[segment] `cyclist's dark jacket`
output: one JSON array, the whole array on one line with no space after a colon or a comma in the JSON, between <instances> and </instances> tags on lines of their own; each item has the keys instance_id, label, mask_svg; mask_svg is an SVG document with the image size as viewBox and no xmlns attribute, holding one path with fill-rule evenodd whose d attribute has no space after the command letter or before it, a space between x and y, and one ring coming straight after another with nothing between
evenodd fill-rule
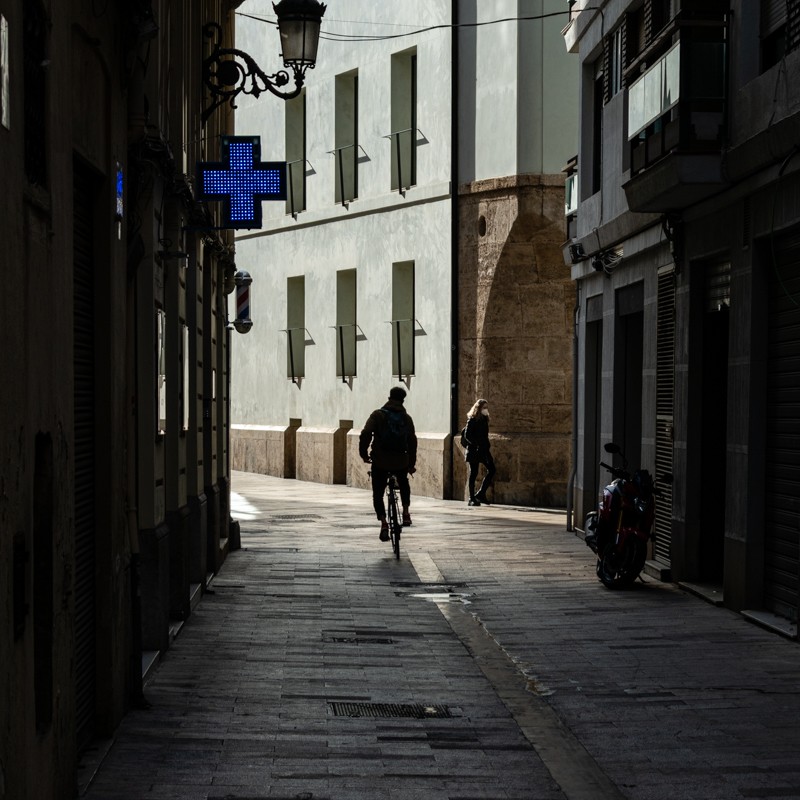
<instances>
[{"instance_id":1,"label":"cyclist's dark jacket","mask_svg":"<svg viewBox=\"0 0 800 800\"><path fill-rule=\"evenodd\" d=\"M489 427L489 420L485 415L479 414L475 418L468 418L465 435L468 443L468 445L465 455L465 461L478 460L482 460L487 456L490 450Z\"/></svg>"},{"instance_id":2,"label":"cyclist's dark jacket","mask_svg":"<svg viewBox=\"0 0 800 800\"><path fill-rule=\"evenodd\" d=\"M407 446L407 453L387 452L381 449L381 443L380 434L388 425L386 414L380 409L373 411L361 431L359 441L359 454L364 461L370 456L375 469L391 471L410 471L415 468L417 451L417 440L412 418L407 414L402 403L394 400L389 400L382 408L393 411L401 411L405 416L408 429Z\"/></svg>"}]
</instances>

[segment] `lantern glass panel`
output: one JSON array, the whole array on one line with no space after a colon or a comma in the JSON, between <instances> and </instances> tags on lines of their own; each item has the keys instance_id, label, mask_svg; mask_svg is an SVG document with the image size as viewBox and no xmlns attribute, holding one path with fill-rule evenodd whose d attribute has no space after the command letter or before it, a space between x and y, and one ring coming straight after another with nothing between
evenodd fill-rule
<instances>
[{"instance_id":1,"label":"lantern glass panel","mask_svg":"<svg viewBox=\"0 0 800 800\"><path fill-rule=\"evenodd\" d=\"M314 65L316 61L320 30L320 22L315 20L300 18L280 20L279 27L284 65L301 67Z\"/></svg>"}]
</instances>

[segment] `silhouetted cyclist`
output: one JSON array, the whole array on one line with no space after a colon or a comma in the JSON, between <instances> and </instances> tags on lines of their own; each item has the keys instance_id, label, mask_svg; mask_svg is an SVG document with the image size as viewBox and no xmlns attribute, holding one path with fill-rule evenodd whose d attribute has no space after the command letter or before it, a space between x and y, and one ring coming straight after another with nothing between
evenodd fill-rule
<instances>
[{"instance_id":1,"label":"silhouetted cyclist","mask_svg":"<svg viewBox=\"0 0 800 800\"><path fill-rule=\"evenodd\" d=\"M389 536L384 499L384 494L390 473L397 477L402 506L402 525L412 525L410 514L410 488L408 476L414 473L417 453L417 441L413 421L404 408L405 390L401 387L393 387L384 406L372 412L362 429L359 440L359 453L363 461L372 464L371 472L374 510L381 523L380 534L381 541L387 541Z\"/></svg>"}]
</instances>

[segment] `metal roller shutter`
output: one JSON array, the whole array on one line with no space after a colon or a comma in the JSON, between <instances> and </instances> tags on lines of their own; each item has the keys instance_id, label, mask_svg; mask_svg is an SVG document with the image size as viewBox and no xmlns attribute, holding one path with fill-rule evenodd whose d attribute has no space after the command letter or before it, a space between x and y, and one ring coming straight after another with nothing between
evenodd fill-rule
<instances>
[{"instance_id":1,"label":"metal roller shutter","mask_svg":"<svg viewBox=\"0 0 800 800\"><path fill-rule=\"evenodd\" d=\"M765 607L779 615L796 622L798 609L798 586L800 522L800 233L791 238L784 238L775 242L775 260L770 265L769 340L767 398L767 443L765 545Z\"/></svg>"},{"instance_id":2,"label":"metal roller shutter","mask_svg":"<svg viewBox=\"0 0 800 800\"><path fill-rule=\"evenodd\" d=\"M95 713L95 445L95 423L94 392L95 386L94 275L93 184L91 173L76 160L74 167L73 277L74 283L74 414L75 436L74 458L75 526L75 630L76 729L79 749L84 747L92 737Z\"/></svg>"},{"instance_id":3,"label":"metal roller shutter","mask_svg":"<svg viewBox=\"0 0 800 800\"><path fill-rule=\"evenodd\" d=\"M655 471L657 476L673 472L673 442L675 361L675 276L674 267L660 271L658 278L657 321L656 418L656 454ZM662 494L656 504L654 559L668 566L671 562L672 506L672 485L661 485Z\"/></svg>"}]
</instances>

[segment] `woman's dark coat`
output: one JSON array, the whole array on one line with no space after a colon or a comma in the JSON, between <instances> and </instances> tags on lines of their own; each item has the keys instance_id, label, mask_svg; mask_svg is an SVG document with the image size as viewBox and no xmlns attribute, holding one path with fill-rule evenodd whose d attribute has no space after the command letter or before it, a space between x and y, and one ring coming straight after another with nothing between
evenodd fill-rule
<instances>
[{"instance_id":1,"label":"woman's dark coat","mask_svg":"<svg viewBox=\"0 0 800 800\"><path fill-rule=\"evenodd\" d=\"M478 414L475 418L468 418L465 435L468 443L465 456L465 461L480 460L484 460L490 451L489 428L489 421L488 417L482 414Z\"/></svg>"}]
</instances>

